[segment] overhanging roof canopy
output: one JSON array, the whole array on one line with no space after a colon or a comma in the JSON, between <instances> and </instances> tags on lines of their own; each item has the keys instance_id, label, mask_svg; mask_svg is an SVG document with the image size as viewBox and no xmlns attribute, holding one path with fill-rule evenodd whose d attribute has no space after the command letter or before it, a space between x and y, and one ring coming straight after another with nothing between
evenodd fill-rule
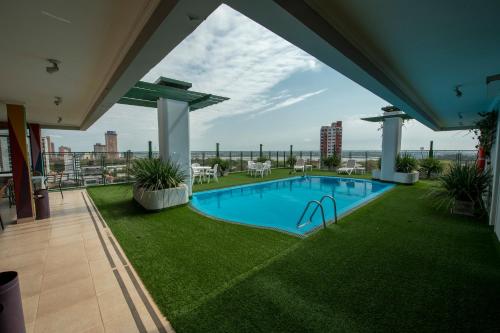
<instances>
[{"instance_id":1,"label":"overhanging roof canopy","mask_svg":"<svg viewBox=\"0 0 500 333\"><path fill-rule=\"evenodd\" d=\"M142 81L137 82L123 97L119 99L118 103L123 104L157 108L158 98L164 98L186 102L190 105L190 110L192 111L213 105L229 99L230 98L188 90L192 85L191 83L168 78L161 77L154 83L150 83Z\"/></svg>"},{"instance_id":2,"label":"overhanging roof canopy","mask_svg":"<svg viewBox=\"0 0 500 333\"><path fill-rule=\"evenodd\" d=\"M369 117L365 118L361 118L361 120L363 120L371 122L380 122L387 118L393 118L398 117L404 120L414 119L410 116L402 112L399 108L395 106L390 105L388 106L382 107L381 110L385 113L381 116Z\"/></svg>"},{"instance_id":3,"label":"overhanging roof canopy","mask_svg":"<svg viewBox=\"0 0 500 333\"><path fill-rule=\"evenodd\" d=\"M404 120L413 119L412 117L406 114L402 113L397 113L399 114L393 114L378 116L373 117L361 118L361 120L363 120L371 122L380 122L387 118L391 118L398 117L403 119Z\"/></svg>"}]
</instances>

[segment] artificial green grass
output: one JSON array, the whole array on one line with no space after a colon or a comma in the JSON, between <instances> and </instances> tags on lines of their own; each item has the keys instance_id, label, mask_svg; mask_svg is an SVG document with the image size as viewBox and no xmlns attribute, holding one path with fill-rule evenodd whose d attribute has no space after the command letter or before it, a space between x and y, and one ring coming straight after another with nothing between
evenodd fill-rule
<instances>
[{"instance_id":1,"label":"artificial green grass","mask_svg":"<svg viewBox=\"0 0 500 333\"><path fill-rule=\"evenodd\" d=\"M144 213L131 199L127 185L93 188L88 190L104 217L159 306L178 332L321 332L344 331L352 332L387 331L498 331L500 314L500 254L498 242L489 227L471 219L455 217L435 209L426 194L430 184L421 182L414 186L399 186L340 220L338 224L302 240L285 234L215 221L199 215L186 207L175 208L158 213ZM236 185L245 174L225 178L226 185Z\"/></svg>"}]
</instances>

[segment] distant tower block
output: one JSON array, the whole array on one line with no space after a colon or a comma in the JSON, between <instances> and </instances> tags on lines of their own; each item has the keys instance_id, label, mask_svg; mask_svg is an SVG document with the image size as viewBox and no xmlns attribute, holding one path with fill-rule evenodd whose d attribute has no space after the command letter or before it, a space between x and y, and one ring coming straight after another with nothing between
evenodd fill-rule
<instances>
[{"instance_id":1,"label":"distant tower block","mask_svg":"<svg viewBox=\"0 0 500 333\"><path fill-rule=\"evenodd\" d=\"M105 142L107 154L108 159L117 159L119 156L117 144L117 133L114 131L107 131L105 134Z\"/></svg>"},{"instance_id":2,"label":"distant tower block","mask_svg":"<svg viewBox=\"0 0 500 333\"><path fill-rule=\"evenodd\" d=\"M329 157L334 155L341 156L342 150L342 121L337 121L328 126L322 126L320 132L320 148L321 156L325 157Z\"/></svg>"}]
</instances>

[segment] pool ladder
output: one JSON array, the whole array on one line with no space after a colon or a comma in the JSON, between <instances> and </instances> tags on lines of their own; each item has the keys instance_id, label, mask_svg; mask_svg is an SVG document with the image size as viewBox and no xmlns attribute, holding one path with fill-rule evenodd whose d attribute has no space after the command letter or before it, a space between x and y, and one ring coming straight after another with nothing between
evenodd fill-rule
<instances>
[{"instance_id":1,"label":"pool ladder","mask_svg":"<svg viewBox=\"0 0 500 333\"><path fill-rule=\"evenodd\" d=\"M296 226L297 228L301 228L308 224L312 222L312 219L316 212L317 212L318 208L321 210L321 214L322 218L323 228L326 229L326 221L324 213L323 202L326 198L332 199L331 200L333 204L334 210L335 223L337 223L337 208L336 201L334 197L330 195L324 195L319 201L317 200L312 200L308 202L304 209L302 214L299 219ZM303 224L302 221L311 204L316 204L316 206L314 210L307 221Z\"/></svg>"}]
</instances>

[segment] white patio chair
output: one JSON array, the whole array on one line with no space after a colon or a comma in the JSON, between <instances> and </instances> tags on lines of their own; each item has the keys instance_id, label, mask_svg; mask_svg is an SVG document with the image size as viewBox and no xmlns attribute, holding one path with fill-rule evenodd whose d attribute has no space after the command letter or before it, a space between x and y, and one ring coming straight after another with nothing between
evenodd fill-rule
<instances>
[{"instance_id":1,"label":"white patio chair","mask_svg":"<svg viewBox=\"0 0 500 333\"><path fill-rule=\"evenodd\" d=\"M296 172L298 170L304 172L305 172L305 163L304 159L300 158L296 161L296 162L294 166L294 172Z\"/></svg>"},{"instance_id":2,"label":"white patio chair","mask_svg":"<svg viewBox=\"0 0 500 333\"><path fill-rule=\"evenodd\" d=\"M254 161L249 160L247 164L247 174L248 174L252 175L255 171L256 166Z\"/></svg>"},{"instance_id":3,"label":"white patio chair","mask_svg":"<svg viewBox=\"0 0 500 333\"><path fill-rule=\"evenodd\" d=\"M203 172L199 169L198 169L191 167L191 172L192 180L191 178L192 186L195 182L197 176L199 180L197 181L200 183L202 183L203 177Z\"/></svg>"},{"instance_id":4,"label":"white patio chair","mask_svg":"<svg viewBox=\"0 0 500 333\"><path fill-rule=\"evenodd\" d=\"M260 174L261 178L263 178L265 171L265 167L263 163L259 162L257 162L256 164L255 162L254 176L257 176L255 175Z\"/></svg>"},{"instance_id":5,"label":"white patio chair","mask_svg":"<svg viewBox=\"0 0 500 333\"><path fill-rule=\"evenodd\" d=\"M266 173L271 174L271 172L272 162L269 160L268 159L265 163L265 165Z\"/></svg>"},{"instance_id":6,"label":"white patio chair","mask_svg":"<svg viewBox=\"0 0 500 333\"><path fill-rule=\"evenodd\" d=\"M364 174L366 173L366 169L361 164L355 163L354 172L355 173Z\"/></svg>"},{"instance_id":7,"label":"white patio chair","mask_svg":"<svg viewBox=\"0 0 500 333\"><path fill-rule=\"evenodd\" d=\"M355 169L356 164L355 160L351 159L349 160L348 160L345 167L340 167L342 168L337 169L337 173L342 174L346 174L351 175L351 174Z\"/></svg>"},{"instance_id":8,"label":"white patio chair","mask_svg":"<svg viewBox=\"0 0 500 333\"><path fill-rule=\"evenodd\" d=\"M218 181L218 164L215 164L213 168L211 169L206 170L205 174L207 177L207 182L210 183L210 179L213 178L217 183Z\"/></svg>"}]
</instances>

